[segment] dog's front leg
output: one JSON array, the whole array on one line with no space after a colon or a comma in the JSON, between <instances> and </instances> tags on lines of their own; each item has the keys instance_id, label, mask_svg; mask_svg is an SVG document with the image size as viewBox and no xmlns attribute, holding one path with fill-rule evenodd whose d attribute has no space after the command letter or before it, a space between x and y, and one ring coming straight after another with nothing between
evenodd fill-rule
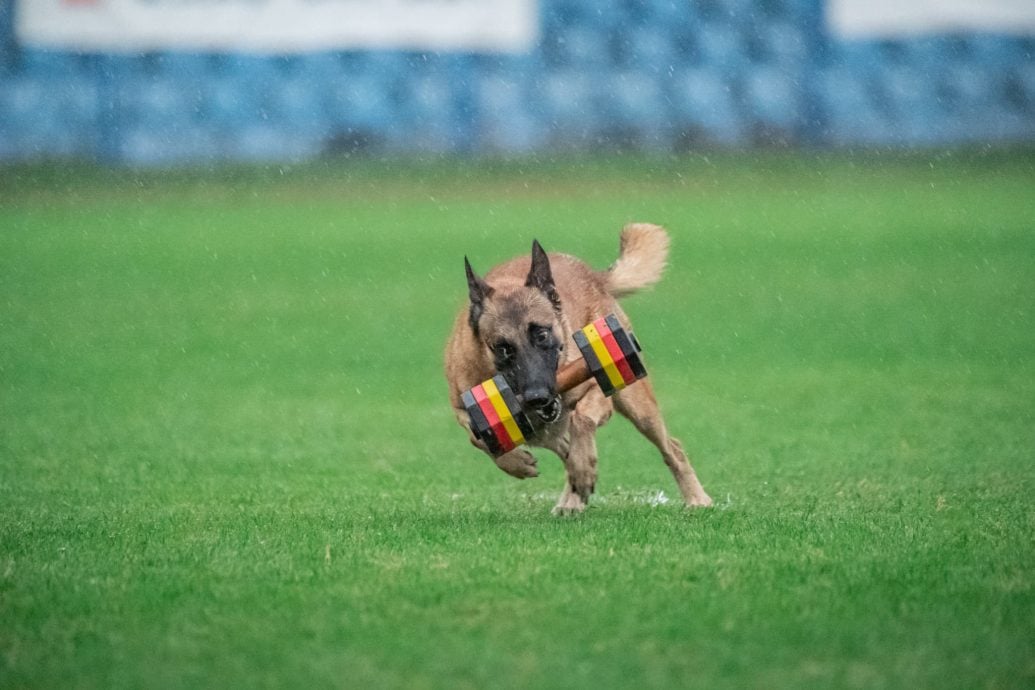
<instances>
[{"instance_id":1,"label":"dog's front leg","mask_svg":"<svg viewBox=\"0 0 1035 690\"><path fill-rule=\"evenodd\" d=\"M470 418L465 409L453 408L458 422L468 433L471 444L488 455L500 469L509 475L519 479L532 478L539 476L536 459L527 449L517 448L498 457L494 457L488 447L473 434L470 427Z\"/></svg>"},{"instance_id":2,"label":"dog's front leg","mask_svg":"<svg viewBox=\"0 0 1035 690\"><path fill-rule=\"evenodd\" d=\"M613 409L611 401L603 395L599 388L593 388L576 404L569 420L569 437L570 445L564 461L566 472L566 481L564 489L553 512L559 515L576 513L584 510L595 487L597 476L597 451L595 439L596 429L609 419Z\"/></svg>"},{"instance_id":3,"label":"dog's front leg","mask_svg":"<svg viewBox=\"0 0 1035 690\"><path fill-rule=\"evenodd\" d=\"M523 448L518 448L493 458L496 465L502 470L511 476L519 479L532 478L539 476L536 458L527 450Z\"/></svg>"}]
</instances>

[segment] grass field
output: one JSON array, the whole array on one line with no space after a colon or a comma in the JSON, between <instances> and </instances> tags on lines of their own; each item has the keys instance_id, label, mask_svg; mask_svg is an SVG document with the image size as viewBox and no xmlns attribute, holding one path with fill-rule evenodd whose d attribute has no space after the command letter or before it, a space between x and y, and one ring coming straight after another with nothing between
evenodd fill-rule
<instances>
[{"instance_id":1,"label":"grass field","mask_svg":"<svg viewBox=\"0 0 1035 690\"><path fill-rule=\"evenodd\" d=\"M1035 679L1035 154L767 156L517 163L391 163L166 173L30 168L0 169L0 688L221 687L575 688L690 687L1031 688ZM618 229L629 219L663 223L673 234L672 266L658 289L626 300L670 426L690 451L715 508L687 512L661 459L622 419L600 431L601 476L591 509L573 520L549 515L564 476L556 458L540 454L541 478L519 483L469 446L447 407L441 347L465 292L461 258L467 253L479 270L527 249L533 239L604 267L616 256Z\"/></svg>"}]
</instances>

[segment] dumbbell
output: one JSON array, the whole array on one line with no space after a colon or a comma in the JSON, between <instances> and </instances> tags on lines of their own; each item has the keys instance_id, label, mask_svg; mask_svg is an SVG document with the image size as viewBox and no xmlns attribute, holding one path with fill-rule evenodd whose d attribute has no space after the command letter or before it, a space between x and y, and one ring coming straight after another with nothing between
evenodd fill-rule
<instances>
[{"instance_id":1,"label":"dumbbell","mask_svg":"<svg viewBox=\"0 0 1035 690\"><path fill-rule=\"evenodd\" d=\"M562 394L593 377L605 395L610 396L647 374L640 357L641 347L633 334L622 327L614 314L597 319L574 333L573 337L582 357L566 365L556 375L557 392ZM535 429L527 415L523 412L519 398L500 374L461 394L461 398L471 422L471 429L475 436L485 444L494 456L506 453L534 437Z\"/></svg>"}]
</instances>

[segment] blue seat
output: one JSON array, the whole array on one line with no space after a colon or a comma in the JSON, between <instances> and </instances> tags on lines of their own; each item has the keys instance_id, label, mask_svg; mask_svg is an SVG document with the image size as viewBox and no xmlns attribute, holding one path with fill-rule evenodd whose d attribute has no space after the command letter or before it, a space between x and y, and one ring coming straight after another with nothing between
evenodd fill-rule
<instances>
[{"instance_id":1,"label":"blue seat","mask_svg":"<svg viewBox=\"0 0 1035 690\"><path fill-rule=\"evenodd\" d=\"M675 78L672 84L672 100L675 107L675 119L699 129L718 142L730 144L740 142L745 134L745 124L740 111L735 104L728 81L721 76L719 71L707 68L690 69Z\"/></svg>"},{"instance_id":2,"label":"blue seat","mask_svg":"<svg viewBox=\"0 0 1035 690\"><path fill-rule=\"evenodd\" d=\"M480 120L479 145L490 152L510 154L529 154L542 147L545 141L545 132L541 120L525 110L515 110L488 116Z\"/></svg>"},{"instance_id":3,"label":"blue seat","mask_svg":"<svg viewBox=\"0 0 1035 690\"><path fill-rule=\"evenodd\" d=\"M408 135L412 137L417 150L432 152L451 152L467 142L458 141L465 133L459 128L464 124L463 115L458 109L456 94L448 78L442 73L426 73L405 81L398 103L401 107L399 125L407 130Z\"/></svg>"},{"instance_id":4,"label":"blue seat","mask_svg":"<svg viewBox=\"0 0 1035 690\"><path fill-rule=\"evenodd\" d=\"M529 95L528 90L522 82L502 75L492 75L478 81L475 97L478 111L488 117L527 109L529 102Z\"/></svg>"},{"instance_id":5,"label":"blue seat","mask_svg":"<svg viewBox=\"0 0 1035 690\"><path fill-rule=\"evenodd\" d=\"M809 57L808 50L802 30L790 22L778 21L765 24L759 31L758 39L768 57L769 61L775 65L786 67L796 67L805 63Z\"/></svg>"},{"instance_id":6,"label":"blue seat","mask_svg":"<svg viewBox=\"0 0 1035 690\"><path fill-rule=\"evenodd\" d=\"M919 115L931 109L938 100L934 91L933 84L926 73L922 69L910 66L900 66L885 69L880 72L880 80L891 108L905 115Z\"/></svg>"},{"instance_id":7,"label":"blue seat","mask_svg":"<svg viewBox=\"0 0 1035 690\"><path fill-rule=\"evenodd\" d=\"M873 84L869 75L843 65L833 65L815 74L814 94L819 100L827 129L826 136L833 144L856 144L879 143L886 135L890 122L882 105L883 95Z\"/></svg>"},{"instance_id":8,"label":"blue seat","mask_svg":"<svg viewBox=\"0 0 1035 690\"><path fill-rule=\"evenodd\" d=\"M802 120L802 105L801 94L792 73L775 67L762 67L750 71L746 77L744 87L746 104L749 110L749 116L755 121L774 128L790 131Z\"/></svg>"},{"instance_id":9,"label":"blue seat","mask_svg":"<svg viewBox=\"0 0 1035 690\"><path fill-rule=\"evenodd\" d=\"M680 61L676 54L667 31L660 31L655 27L642 27L625 31L627 62L628 66L641 70L649 70L659 73L667 72Z\"/></svg>"},{"instance_id":10,"label":"blue seat","mask_svg":"<svg viewBox=\"0 0 1035 690\"><path fill-rule=\"evenodd\" d=\"M311 79L306 75L298 74L279 81L270 99L270 103L276 118L297 127L311 128L315 130L324 130L329 122L327 105L323 95L324 84Z\"/></svg>"},{"instance_id":11,"label":"blue seat","mask_svg":"<svg viewBox=\"0 0 1035 690\"><path fill-rule=\"evenodd\" d=\"M885 64L883 48L877 41L852 39L854 40L832 40L828 45L828 60L831 65L842 66L861 72L871 73L881 68Z\"/></svg>"},{"instance_id":12,"label":"blue seat","mask_svg":"<svg viewBox=\"0 0 1035 690\"><path fill-rule=\"evenodd\" d=\"M213 126L226 129L241 126L260 117L261 104L258 93L243 82L236 79L228 74L206 82L202 86L202 97L200 105L200 117L211 122Z\"/></svg>"},{"instance_id":13,"label":"blue seat","mask_svg":"<svg viewBox=\"0 0 1035 690\"><path fill-rule=\"evenodd\" d=\"M943 91L951 94L952 104L955 110L962 112L970 112L983 109L993 97L993 90L994 76L987 67L971 62L950 65L944 72L945 87Z\"/></svg>"},{"instance_id":14,"label":"blue seat","mask_svg":"<svg viewBox=\"0 0 1035 690\"><path fill-rule=\"evenodd\" d=\"M268 88L280 75L274 57L244 53L236 53L226 56L222 63L222 71L226 76L231 76L236 80L249 85L250 88Z\"/></svg>"},{"instance_id":15,"label":"blue seat","mask_svg":"<svg viewBox=\"0 0 1035 690\"><path fill-rule=\"evenodd\" d=\"M817 4L816 0L782 0L783 16L790 21L795 22L800 22L807 18L817 14Z\"/></svg>"},{"instance_id":16,"label":"blue seat","mask_svg":"<svg viewBox=\"0 0 1035 690\"><path fill-rule=\"evenodd\" d=\"M162 54L160 62L162 74L174 79L186 81L191 80L206 80L216 77L221 70L222 61L213 54L205 53L195 53L179 51L170 51Z\"/></svg>"},{"instance_id":17,"label":"blue seat","mask_svg":"<svg viewBox=\"0 0 1035 690\"><path fill-rule=\"evenodd\" d=\"M8 132L12 135L14 147L27 157L58 158L76 156L87 156L92 153L88 131L94 122L86 120L71 120L66 116L59 92L60 82L53 79L33 80L11 86L13 98L4 100L6 105L0 108Z\"/></svg>"},{"instance_id":18,"label":"blue seat","mask_svg":"<svg viewBox=\"0 0 1035 690\"><path fill-rule=\"evenodd\" d=\"M449 80L440 74L429 74L417 77L409 81L408 92L411 105L427 120L434 120L447 118L453 103L453 92Z\"/></svg>"},{"instance_id":19,"label":"blue seat","mask_svg":"<svg viewBox=\"0 0 1035 690\"><path fill-rule=\"evenodd\" d=\"M0 122L10 123L19 126L31 124L40 113L44 113L53 106L48 97L44 80L23 74L18 76L6 77L0 83L3 87L0 91L0 112L3 116Z\"/></svg>"},{"instance_id":20,"label":"blue seat","mask_svg":"<svg viewBox=\"0 0 1035 690\"><path fill-rule=\"evenodd\" d=\"M428 61L419 57L399 51L373 51L364 55L363 59L355 65L355 70L349 74L361 74L388 83L407 76L415 71L421 71L421 67L428 65Z\"/></svg>"},{"instance_id":21,"label":"blue seat","mask_svg":"<svg viewBox=\"0 0 1035 690\"><path fill-rule=\"evenodd\" d=\"M337 54L331 51L322 51L313 53L301 54L297 59L297 69L296 76L317 83L326 83L340 75L343 71L343 65Z\"/></svg>"},{"instance_id":22,"label":"blue seat","mask_svg":"<svg viewBox=\"0 0 1035 690\"><path fill-rule=\"evenodd\" d=\"M935 86L922 69L906 65L892 66L880 72L880 87L887 100L887 111L896 125L894 144L909 142L920 144L934 143L941 139L940 128L947 118L947 111L935 90Z\"/></svg>"},{"instance_id":23,"label":"blue seat","mask_svg":"<svg viewBox=\"0 0 1035 690\"><path fill-rule=\"evenodd\" d=\"M5 79L0 84L0 123L4 138L10 137L9 148L48 157L87 156L93 153L93 132L97 121L97 93L88 85L82 86L81 81L73 76L52 75L42 78L23 75Z\"/></svg>"},{"instance_id":24,"label":"blue seat","mask_svg":"<svg viewBox=\"0 0 1035 690\"><path fill-rule=\"evenodd\" d=\"M843 65L836 65L824 69L816 73L815 77L814 91L826 113L840 119L851 116L854 112L863 112L876 107L873 91L867 84L867 76Z\"/></svg>"},{"instance_id":25,"label":"blue seat","mask_svg":"<svg viewBox=\"0 0 1035 690\"><path fill-rule=\"evenodd\" d=\"M574 128L582 129L588 125L593 125L602 115L598 106L600 88L597 80L588 73L576 70L554 72L546 77L542 89L542 102L545 119L556 129Z\"/></svg>"},{"instance_id":26,"label":"blue seat","mask_svg":"<svg viewBox=\"0 0 1035 690\"><path fill-rule=\"evenodd\" d=\"M234 131L223 144L234 158L255 162L282 161L292 162L304 160L318 155L322 147L322 140L317 134L300 132L291 128L256 122Z\"/></svg>"},{"instance_id":27,"label":"blue seat","mask_svg":"<svg viewBox=\"0 0 1035 690\"><path fill-rule=\"evenodd\" d=\"M747 51L739 33L730 26L718 23L708 23L697 35L697 48L704 65L721 69L736 69L745 65L748 61Z\"/></svg>"},{"instance_id":28,"label":"blue seat","mask_svg":"<svg viewBox=\"0 0 1035 690\"><path fill-rule=\"evenodd\" d=\"M1013 82L1017 85L1020 97L1025 101L1027 111L1035 122L1035 61L1027 61L1020 64L1016 65L1012 71Z\"/></svg>"},{"instance_id":29,"label":"blue seat","mask_svg":"<svg viewBox=\"0 0 1035 690\"><path fill-rule=\"evenodd\" d=\"M234 129L226 143L230 148L235 157L251 161L263 161L271 159L281 146L282 134L276 127L267 123L253 123Z\"/></svg>"},{"instance_id":30,"label":"blue seat","mask_svg":"<svg viewBox=\"0 0 1035 690\"><path fill-rule=\"evenodd\" d=\"M643 0L639 3L643 8L649 23L655 31L667 31L676 25L690 23L695 19L694 10L696 3L679 0Z\"/></svg>"},{"instance_id":31,"label":"blue seat","mask_svg":"<svg viewBox=\"0 0 1035 690\"><path fill-rule=\"evenodd\" d=\"M969 61L970 53L965 42L957 40L951 36L941 35L914 37L899 41L904 55L904 61L911 66L933 72L938 72L951 65L963 61Z\"/></svg>"},{"instance_id":32,"label":"blue seat","mask_svg":"<svg viewBox=\"0 0 1035 690\"><path fill-rule=\"evenodd\" d=\"M667 120L668 108L657 78L647 73L629 70L612 74L607 84L607 98L611 105L608 109L618 124L633 125L639 128L659 126Z\"/></svg>"},{"instance_id":33,"label":"blue seat","mask_svg":"<svg viewBox=\"0 0 1035 690\"><path fill-rule=\"evenodd\" d=\"M50 50L32 47L22 49L20 56L20 68L25 73L43 78L66 77L74 76L90 78L95 68L95 61L92 57L67 51Z\"/></svg>"},{"instance_id":34,"label":"blue seat","mask_svg":"<svg viewBox=\"0 0 1035 690\"><path fill-rule=\"evenodd\" d=\"M569 23L569 27L576 25L584 27L592 31L605 33L612 29L629 25L628 13L622 0L596 0L587 4L587 8L579 17L579 21Z\"/></svg>"},{"instance_id":35,"label":"blue seat","mask_svg":"<svg viewBox=\"0 0 1035 690\"><path fill-rule=\"evenodd\" d=\"M593 12L593 7L582 0L540 0L540 14L543 30L547 32L565 28L574 24L585 23L588 15Z\"/></svg>"},{"instance_id":36,"label":"blue seat","mask_svg":"<svg viewBox=\"0 0 1035 690\"><path fill-rule=\"evenodd\" d=\"M85 80L72 77L58 80L49 87L51 96L62 116L71 126L77 127L81 126L90 127L95 123L101 112L101 101L100 94L95 80Z\"/></svg>"},{"instance_id":37,"label":"blue seat","mask_svg":"<svg viewBox=\"0 0 1035 690\"><path fill-rule=\"evenodd\" d=\"M757 13L756 0L713 0L718 7L719 14L725 21L731 24L748 21Z\"/></svg>"},{"instance_id":38,"label":"blue seat","mask_svg":"<svg viewBox=\"0 0 1035 690\"><path fill-rule=\"evenodd\" d=\"M340 126L379 130L402 116L401 110L406 104L397 104L390 100L393 88L372 74L352 77L341 76L331 82L324 92L327 110L330 120Z\"/></svg>"},{"instance_id":39,"label":"blue seat","mask_svg":"<svg viewBox=\"0 0 1035 690\"><path fill-rule=\"evenodd\" d=\"M123 133L119 154L122 160L135 166L146 167L187 165L213 161L219 159L224 153L215 134L207 128L196 125L186 125L172 129L162 129L143 124L128 127Z\"/></svg>"},{"instance_id":40,"label":"blue seat","mask_svg":"<svg viewBox=\"0 0 1035 690\"><path fill-rule=\"evenodd\" d=\"M85 145L89 138L84 137L81 129L73 127L61 117L47 117L40 120L34 128L33 138L34 142L33 150L36 154L48 158L68 158L88 155L92 153L89 146Z\"/></svg>"},{"instance_id":41,"label":"blue seat","mask_svg":"<svg viewBox=\"0 0 1035 690\"><path fill-rule=\"evenodd\" d=\"M197 101L196 93L184 81L163 78L135 79L123 90L123 101L131 117L136 117L156 128L163 128L179 121L189 120L194 110L194 105Z\"/></svg>"},{"instance_id":42,"label":"blue seat","mask_svg":"<svg viewBox=\"0 0 1035 690\"><path fill-rule=\"evenodd\" d=\"M611 53L608 41L608 34L601 31L583 27L570 27L559 37L566 57L564 64L584 68L598 68L611 64Z\"/></svg>"},{"instance_id":43,"label":"blue seat","mask_svg":"<svg viewBox=\"0 0 1035 690\"><path fill-rule=\"evenodd\" d=\"M0 156L5 160L19 160L33 157L39 133L37 125L40 119L53 116L45 102L45 92L41 82L37 79L23 75L13 76L0 76Z\"/></svg>"},{"instance_id":44,"label":"blue seat","mask_svg":"<svg viewBox=\"0 0 1035 690\"><path fill-rule=\"evenodd\" d=\"M470 78L474 81L499 77L528 84L538 78L547 68L536 52L526 54L499 54L488 56L478 56L479 62L476 66L472 66Z\"/></svg>"},{"instance_id":45,"label":"blue seat","mask_svg":"<svg viewBox=\"0 0 1035 690\"><path fill-rule=\"evenodd\" d=\"M975 60L983 64L1007 68L1025 61L1030 61L1031 57L1027 50L1026 44L1022 39L992 34L975 34L967 37L966 42Z\"/></svg>"}]
</instances>

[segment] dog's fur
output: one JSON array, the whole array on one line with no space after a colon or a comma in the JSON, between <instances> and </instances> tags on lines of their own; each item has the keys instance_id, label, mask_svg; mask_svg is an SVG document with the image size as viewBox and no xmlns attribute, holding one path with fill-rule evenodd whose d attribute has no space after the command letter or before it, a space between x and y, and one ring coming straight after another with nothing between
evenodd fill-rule
<instances>
[{"instance_id":1,"label":"dog's fur","mask_svg":"<svg viewBox=\"0 0 1035 690\"><path fill-rule=\"evenodd\" d=\"M591 379L557 398L555 371L580 355L572 340L572 332L599 317L613 312L628 330L631 324L615 299L649 286L660 280L667 259L669 238L660 226L637 222L622 229L620 257L607 271L594 271L581 260L565 254L546 254L536 241L530 257L519 257L493 268L482 280L465 260L470 301L457 318L445 351L445 368L451 402L460 425L470 432L470 421L461 401L461 393L500 372L522 399L529 416L540 425L534 444L552 450L565 462L566 484L554 511L558 513L582 512L594 490L597 476L596 429L609 419L614 409L629 419L660 451L688 506L709 506L712 502L700 483L679 441L669 436L648 378L637 381L608 399ZM499 468L518 479L538 476L535 459L526 448L517 448L494 459ZM488 454L488 449L471 434L471 442Z\"/></svg>"}]
</instances>

